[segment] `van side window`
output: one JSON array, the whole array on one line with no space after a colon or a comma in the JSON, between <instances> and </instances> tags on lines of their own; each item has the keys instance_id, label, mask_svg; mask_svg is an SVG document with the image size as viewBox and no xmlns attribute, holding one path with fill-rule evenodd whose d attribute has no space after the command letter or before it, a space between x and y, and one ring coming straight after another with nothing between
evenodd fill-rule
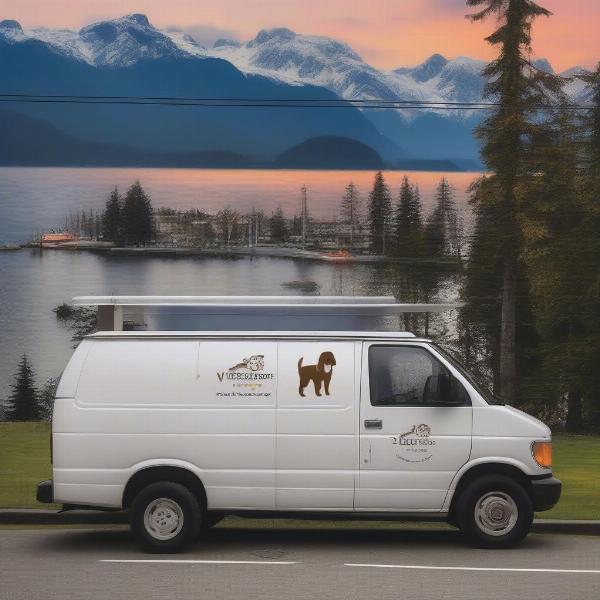
<instances>
[{"instance_id":1,"label":"van side window","mask_svg":"<svg viewBox=\"0 0 600 600\"><path fill-rule=\"evenodd\" d=\"M369 372L371 405L376 406L459 406L470 405L470 398L462 385L437 358L422 348L405 346L371 346L369 350Z\"/></svg>"}]
</instances>

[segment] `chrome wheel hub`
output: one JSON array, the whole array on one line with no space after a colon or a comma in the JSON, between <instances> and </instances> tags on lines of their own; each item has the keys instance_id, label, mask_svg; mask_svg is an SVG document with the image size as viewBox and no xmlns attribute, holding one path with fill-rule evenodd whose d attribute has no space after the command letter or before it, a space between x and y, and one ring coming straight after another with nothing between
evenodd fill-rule
<instances>
[{"instance_id":1,"label":"chrome wheel hub","mask_svg":"<svg viewBox=\"0 0 600 600\"><path fill-rule=\"evenodd\" d=\"M518 516L518 509L513 497L503 492L495 491L484 494L478 501L475 506L474 513L475 520L480 530L489 535L494 536L499 536L504 535L510 532L516 524Z\"/></svg>"},{"instance_id":2,"label":"chrome wheel hub","mask_svg":"<svg viewBox=\"0 0 600 600\"><path fill-rule=\"evenodd\" d=\"M160 540L169 540L175 537L182 530L184 518L182 508L173 500L166 498L159 498L152 501L147 507L144 514L144 525L147 532L154 538Z\"/></svg>"}]
</instances>

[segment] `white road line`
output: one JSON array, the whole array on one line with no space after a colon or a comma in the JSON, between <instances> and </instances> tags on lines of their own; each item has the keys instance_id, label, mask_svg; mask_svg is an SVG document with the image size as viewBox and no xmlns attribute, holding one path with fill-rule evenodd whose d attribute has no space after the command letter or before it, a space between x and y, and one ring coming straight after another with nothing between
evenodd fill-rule
<instances>
[{"instance_id":1,"label":"white road line","mask_svg":"<svg viewBox=\"0 0 600 600\"><path fill-rule=\"evenodd\" d=\"M351 567L381 568L415 570L436 570L459 571L478 571L501 572L549 573L589 574L600 574L600 570L590 569L561 569L539 568L513 568L491 567L471 567L449 566L404 565L384 564L345 563L344 566Z\"/></svg>"},{"instance_id":2,"label":"white road line","mask_svg":"<svg viewBox=\"0 0 600 600\"><path fill-rule=\"evenodd\" d=\"M271 561L233 560L205 560L183 559L100 559L99 562L106 563L119 563L164 564L205 564L240 565L291 565L300 564L296 561Z\"/></svg>"}]
</instances>

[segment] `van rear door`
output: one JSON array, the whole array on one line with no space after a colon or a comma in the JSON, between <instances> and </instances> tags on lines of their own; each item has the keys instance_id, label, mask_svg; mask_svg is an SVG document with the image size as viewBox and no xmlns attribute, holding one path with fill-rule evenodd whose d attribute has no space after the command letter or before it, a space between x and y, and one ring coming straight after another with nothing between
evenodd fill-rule
<instances>
[{"instance_id":1,"label":"van rear door","mask_svg":"<svg viewBox=\"0 0 600 600\"><path fill-rule=\"evenodd\" d=\"M360 434L360 470L355 502L356 510L407 511L440 511L453 476L469 458L471 449L472 411L467 393L439 358L427 345L409 344L363 343L359 430Z\"/></svg>"}]
</instances>

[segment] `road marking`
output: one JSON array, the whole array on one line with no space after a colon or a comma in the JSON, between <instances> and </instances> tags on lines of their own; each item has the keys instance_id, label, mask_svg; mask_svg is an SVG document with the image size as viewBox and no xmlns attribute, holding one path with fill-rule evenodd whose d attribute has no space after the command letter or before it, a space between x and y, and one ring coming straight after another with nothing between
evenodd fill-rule
<instances>
[{"instance_id":1,"label":"road marking","mask_svg":"<svg viewBox=\"0 0 600 600\"><path fill-rule=\"evenodd\" d=\"M157 563L162 564L212 564L235 565L291 565L300 564L296 561L272 561L234 560L206 560L184 559L100 559L99 562L108 563L130 563L153 564Z\"/></svg>"},{"instance_id":2,"label":"road marking","mask_svg":"<svg viewBox=\"0 0 600 600\"><path fill-rule=\"evenodd\" d=\"M344 566L351 567L384 568L392 569L435 570L462 571L482 571L501 572L552 573L592 574L600 574L600 570L588 569L561 569L539 568L513 568L491 567L471 567L449 566L404 565L384 564L345 563Z\"/></svg>"}]
</instances>

